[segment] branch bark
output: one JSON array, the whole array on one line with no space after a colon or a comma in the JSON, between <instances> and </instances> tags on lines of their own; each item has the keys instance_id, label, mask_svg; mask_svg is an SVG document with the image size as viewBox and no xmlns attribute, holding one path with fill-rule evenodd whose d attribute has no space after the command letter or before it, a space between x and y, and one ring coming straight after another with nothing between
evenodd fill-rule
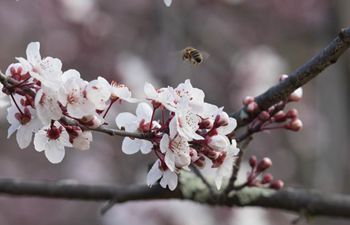
<instances>
[{"instance_id":1,"label":"branch bark","mask_svg":"<svg viewBox=\"0 0 350 225\"><path fill-rule=\"evenodd\" d=\"M0 179L0 195L28 197L36 197L62 199L90 201L105 201L113 199L119 203L130 201L173 199L184 199L212 205L227 206L259 206L269 208L282 209L312 216L325 216L350 218L350 196L337 194L327 194L316 191L312 191L290 188L279 191L261 188L247 188L235 193L224 199L219 199L213 200L209 194L201 198L201 201L194 199L192 195L187 194L180 188L173 192L157 186L150 188L146 186L118 187L111 186L91 185L87 185L69 182L46 182L32 181L28 182L19 180L7 179ZM212 199L206 202L206 198Z\"/></svg>"},{"instance_id":2,"label":"branch bark","mask_svg":"<svg viewBox=\"0 0 350 225\"><path fill-rule=\"evenodd\" d=\"M262 94L254 98L259 107L260 111L253 113L248 113L245 106L236 112L229 115L233 117L237 120L238 127L244 126L251 122L258 114L260 112L267 109L277 103L287 98L293 91L302 86L321 73L325 69L329 66L337 62L338 58L349 48L350 44L350 26L340 31L335 39L330 42L324 49L308 61L303 65L290 74L288 78L282 82L270 88Z\"/></svg>"}]
</instances>

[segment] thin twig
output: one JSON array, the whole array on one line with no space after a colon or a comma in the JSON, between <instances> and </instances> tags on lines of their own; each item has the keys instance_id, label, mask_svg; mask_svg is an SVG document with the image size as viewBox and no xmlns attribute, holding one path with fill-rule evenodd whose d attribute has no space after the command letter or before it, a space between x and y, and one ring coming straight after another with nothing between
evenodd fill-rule
<instances>
[{"instance_id":1,"label":"thin twig","mask_svg":"<svg viewBox=\"0 0 350 225\"><path fill-rule=\"evenodd\" d=\"M198 176L208 189L210 193L210 194L213 198L215 195L215 193L212 186L210 184L200 171L198 169L196 166L191 165L190 167L197 176Z\"/></svg>"}]
</instances>

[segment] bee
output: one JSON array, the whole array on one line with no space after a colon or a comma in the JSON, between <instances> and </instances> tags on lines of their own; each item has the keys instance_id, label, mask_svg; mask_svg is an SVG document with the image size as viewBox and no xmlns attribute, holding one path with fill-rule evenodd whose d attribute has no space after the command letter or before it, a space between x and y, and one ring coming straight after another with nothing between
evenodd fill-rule
<instances>
[{"instance_id":1,"label":"bee","mask_svg":"<svg viewBox=\"0 0 350 225\"><path fill-rule=\"evenodd\" d=\"M188 61L194 65L197 65L203 62L205 58L206 58L209 56L208 54L204 52L200 52L200 51L192 47L187 47L182 50L182 57L183 61Z\"/></svg>"}]
</instances>

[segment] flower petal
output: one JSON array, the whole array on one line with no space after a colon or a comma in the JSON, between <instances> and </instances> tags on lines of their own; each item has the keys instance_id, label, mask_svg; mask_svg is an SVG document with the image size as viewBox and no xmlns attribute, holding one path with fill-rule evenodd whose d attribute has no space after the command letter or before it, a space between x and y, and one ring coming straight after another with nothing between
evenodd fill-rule
<instances>
[{"instance_id":1,"label":"flower petal","mask_svg":"<svg viewBox=\"0 0 350 225\"><path fill-rule=\"evenodd\" d=\"M26 51L27 58L30 63L34 65L35 65L39 64L41 60L40 49L40 43L38 42L32 42L28 44Z\"/></svg>"},{"instance_id":2,"label":"flower petal","mask_svg":"<svg viewBox=\"0 0 350 225\"><path fill-rule=\"evenodd\" d=\"M153 111L152 107L148 104L143 102L144 103L139 103L136 110L136 115L139 120L144 119L145 119L146 122L150 122L152 115Z\"/></svg>"},{"instance_id":3,"label":"flower petal","mask_svg":"<svg viewBox=\"0 0 350 225\"><path fill-rule=\"evenodd\" d=\"M140 149L142 144L142 140L138 139L133 139L135 140L128 138L130 137L125 137L122 143L122 150L124 153L129 155L137 153Z\"/></svg>"},{"instance_id":4,"label":"flower petal","mask_svg":"<svg viewBox=\"0 0 350 225\"><path fill-rule=\"evenodd\" d=\"M65 150L63 146L51 145L51 148L46 150L45 151L45 155L46 157L51 163L56 164L62 161L65 155Z\"/></svg>"},{"instance_id":5,"label":"flower petal","mask_svg":"<svg viewBox=\"0 0 350 225\"><path fill-rule=\"evenodd\" d=\"M117 125L119 129L122 129L124 127L125 130L129 132L134 132L138 129L139 123L139 122L136 116L130 113L126 112L118 114L118 115L115 120Z\"/></svg>"},{"instance_id":6,"label":"flower petal","mask_svg":"<svg viewBox=\"0 0 350 225\"><path fill-rule=\"evenodd\" d=\"M159 166L160 160L158 159L153 165L147 175L147 184L148 186L152 186L155 183L162 177L163 173L164 172L160 170Z\"/></svg>"},{"instance_id":7,"label":"flower petal","mask_svg":"<svg viewBox=\"0 0 350 225\"><path fill-rule=\"evenodd\" d=\"M153 147L153 146L152 142L145 140L141 140L142 143L141 144L140 149L143 154L147 154L151 152Z\"/></svg>"}]
</instances>

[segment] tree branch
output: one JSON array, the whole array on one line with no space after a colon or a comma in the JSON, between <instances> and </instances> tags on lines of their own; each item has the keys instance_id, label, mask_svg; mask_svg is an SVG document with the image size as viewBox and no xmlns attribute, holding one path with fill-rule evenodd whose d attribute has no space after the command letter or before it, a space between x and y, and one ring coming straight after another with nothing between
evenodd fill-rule
<instances>
[{"instance_id":1,"label":"tree branch","mask_svg":"<svg viewBox=\"0 0 350 225\"><path fill-rule=\"evenodd\" d=\"M8 179L0 179L0 194L4 195L28 197L37 197L74 200L95 201L105 201L114 199L119 203L130 201L171 199L185 199L213 205L230 206L258 206L293 211L297 213L305 213L311 216L325 216L350 218L350 196L337 194L327 194L315 191L288 188L280 191L276 191L262 188L245 188L238 192L232 194L227 198L222 200L218 199L214 201L210 195L202 197L202 201L194 199L193 195L189 195L180 188L173 192L157 186L150 188L146 186L118 187L111 186L91 185L87 185L70 182L37 182L32 181L28 182L24 181ZM212 199L206 202L206 198Z\"/></svg>"},{"instance_id":2,"label":"tree branch","mask_svg":"<svg viewBox=\"0 0 350 225\"><path fill-rule=\"evenodd\" d=\"M338 58L349 48L350 44L350 27L346 28L347 29L342 29L334 40L333 40L320 52L303 65L290 74L288 78L280 83L270 88L266 92L254 98L257 103L260 111L253 113L248 113L245 106L238 111L230 115L237 120L238 127L244 126L253 120L258 114L260 112L267 109L273 105L285 99L295 90L300 87L304 85L309 81L314 78L318 75L325 69L329 66L337 62Z\"/></svg>"}]
</instances>

